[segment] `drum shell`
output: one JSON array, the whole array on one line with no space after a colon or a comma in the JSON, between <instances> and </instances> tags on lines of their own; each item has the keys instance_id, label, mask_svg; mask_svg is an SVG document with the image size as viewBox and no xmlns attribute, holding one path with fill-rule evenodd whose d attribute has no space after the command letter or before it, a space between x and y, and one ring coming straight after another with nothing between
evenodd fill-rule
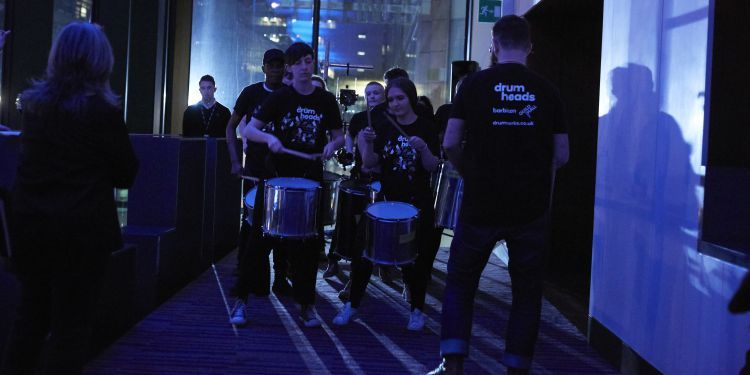
<instances>
[{"instance_id":1,"label":"drum shell","mask_svg":"<svg viewBox=\"0 0 750 375\"><path fill-rule=\"evenodd\" d=\"M378 202L370 205L366 211L366 243L364 257L376 264L385 265L402 265L412 263L416 260L418 248L417 233L419 218L418 210L410 204L399 202ZM413 217L401 219L386 219L375 216L371 213L370 206L396 204L411 206L417 212Z\"/></svg>"},{"instance_id":2,"label":"drum shell","mask_svg":"<svg viewBox=\"0 0 750 375\"><path fill-rule=\"evenodd\" d=\"M333 246L336 254L347 260L351 260L353 257L360 256L364 247L364 236L360 231L360 222L364 217L364 212L368 205L374 202L375 198L375 194L369 184L363 181L355 180L346 180L339 185L338 204L339 204L336 221L336 234L333 240Z\"/></svg>"},{"instance_id":3,"label":"drum shell","mask_svg":"<svg viewBox=\"0 0 750 375\"><path fill-rule=\"evenodd\" d=\"M322 198L321 208L323 211L322 221L323 219L323 225L332 225L336 223L336 215L338 204L338 200L339 186L341 182L342 176L332 172L324 171L321 200Z\"/></svg>"},{"instance_id":4,"label":"drum shell","mask_svg":"<svg viewBox=\"0 0 750 375\"><path fill-rule=\"evenodd\" d=\"M446 161L440 165L435 194L435 226L453 230L456 226L460 210L463 192L463 180L457 170L455 170L450 162Z\"/></svg>"},{"instance_id":5,"label":"drum shell","mask_svg":"<svg viewBox=\"0 0 750 375\"><path fill-rule=\"evenodd\" d=\"M255 202L257 191L257 186L250 189L245 196L243 200L245 207L247 211L245 216L245 220L249 225L253 225L253 218Z\"/></svg>"},{"instance_id":6,"label":"drum shell","mask_svg":"<svg viewBox=\"0 0 750 375\"><path fill-rule=\"evenodd\" d=\"M264 188L264 213L262 227L264 234L274 237L285 238L310 238L318 235L318 212L320 204L320 185L316 182L301 178L274 178L267 181ZM318 185L313 188L283 185L284 181L296 180L304 185Z\"/></svg>"}]
</instances>

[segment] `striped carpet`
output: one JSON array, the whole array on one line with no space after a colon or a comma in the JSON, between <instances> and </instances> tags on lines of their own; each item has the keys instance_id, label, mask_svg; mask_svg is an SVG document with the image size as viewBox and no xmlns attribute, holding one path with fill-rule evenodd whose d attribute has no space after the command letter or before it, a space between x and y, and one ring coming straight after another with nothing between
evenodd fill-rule
<instances>
[{"instance_id":1,"label":"striped carpet","mask_svg":"<svg viewBox=\"0 0 750 375\"><path fill-rule=\"evenodd\" d=\"M438 254L425 308L427 317L425 331L417 333L406 330L409 308L401 296L402 285L400 279L387 283L374 276L358 316L348 327L337 327L330 324L341 304L336 295L347 278L322 279L322 267L317 284L317 311L323 322L322 328L305 328L296 321L297 309L289 297L251 298L248 311L250 322L246 327L234 329L228 322L227 310L214 272L210 269L140 322L115 343L88 364L85 373L96 374L424 374L439 363L440 305L444 286L448 250L444 246ZM507 323L511 295L507 267L494 255L484 272L476 302L471 353L465 365L465 374L504 374L506 369L497 361L504 346L503 334ZM551 305L545 301L541 327L532 370L533 374L613 374L618 373L587 345L586 338ZM225 291L231 286L235 257L233 252L216 265L216 272Z\"/></svg>"}]
</instances>

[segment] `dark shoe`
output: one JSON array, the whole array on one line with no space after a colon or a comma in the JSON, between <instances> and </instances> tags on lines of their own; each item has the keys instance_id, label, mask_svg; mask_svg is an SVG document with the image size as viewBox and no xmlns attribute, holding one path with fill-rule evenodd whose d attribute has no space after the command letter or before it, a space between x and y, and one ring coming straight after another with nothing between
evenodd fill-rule
<instances>
[{"instance_id":1,"label":"dark shoe","mask_svg":"<svg viewBox=\"0 0 750 375\"><path fill-rule=\"evenodd\" d=\"M338 262L333 261L329 261L328 266L326 270L323 275L324 278L329 278L333 277L337 275L339 271L339 267Z\"/></svg>"},{"instance_id":2,"label":"dark shoe","mask_svg":"<svg viewBox=\"0 0 750 375\"><path fill-rule=\"evenodd\" d=\"M292 295L292 287L285 278L275 278L272 288L273 293L278 296L288 296Z\"/></svg>"},{"instance_id":3,"label":"dark shoe","mask_svg":"<svg viewBox=\"0 0 750 375\"><path fill-rule=\"evenodd\" d=\"M320 327L321 323L317 316L313 306L307 305L302 305L300 311L299 317L304 326L309 328Z\"/></svg>"}]
</instances>

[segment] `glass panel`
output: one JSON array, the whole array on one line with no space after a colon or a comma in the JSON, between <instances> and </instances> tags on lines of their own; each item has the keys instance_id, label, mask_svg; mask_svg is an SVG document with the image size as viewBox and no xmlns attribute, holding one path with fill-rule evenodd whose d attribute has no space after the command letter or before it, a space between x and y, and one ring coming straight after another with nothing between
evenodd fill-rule
<instances>
[{"instance_id":1,"label":"glass panel","mask_svg":"<svg viewBox=\"0 0 750 375\"><path fill-rule=\"evenodd\" d=\"M93 0L55 0L54 4L53 27L53 40L64 26L73 21L79 21L90 22L93 4Z\"/></svg>"},{"instance_id":2,"label":"glass panel","mask_svg":"<svg viewBox=\"0 0 750 375\"><path fill-rule=\"evenodd\" d=\"M322 0L321 5L319 52L322 74L326 74L326 61L330 65L327 70L329 89L334 92L347 88L356 90L359 96L357 103L348 110L353 113L364 109L364 87L370 81L382 81L383 72L396 65L406 70L416 85L419 94L429 97L435 108L447 101L450 84L450 60L463 58L465 3L453 0L414 0L360 1ZM464 13L452 12L463 7ZM350 64L350 69L336 66ZM361 67L371 66L372 70Z\"/></svg>"},{"instance_id":3,"label":"glass panel","mask_svg":"<svg viewBox=\"0 0 750 375\"><path fill-rule=\"evenodd\" d=\"M194 0L193 15L190 78L188 101L191 105L199 101L198 80L206 73L215 77L217 88L215 98L231 110L241 90L248 85L265 79L261 69L263 52L271 48L278 48L284 51L292 42L301 41L311 44L313 0L242 1L222 1Z\"/></svg>"}]
</instances>

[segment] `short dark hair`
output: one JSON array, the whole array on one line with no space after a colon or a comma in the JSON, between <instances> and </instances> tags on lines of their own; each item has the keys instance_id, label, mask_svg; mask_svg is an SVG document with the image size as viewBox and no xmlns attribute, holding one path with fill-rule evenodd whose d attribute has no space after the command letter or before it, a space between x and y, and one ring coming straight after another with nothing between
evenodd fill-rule
<instances>
[{"instance_id":1,"label":"short dark hair","mask_svg":"<svg viewBox=\"0 0 750 375\"><path fill-rule=\"evenodd\" d=\"M406 95L408 99L411 106L412 110L416 111L417 105L417 91L415 86L413 82L407 78L401 77L391 79L385 89L385 93L386 99L389 91L393 88L398 88L403 91Z\"/></svg>"},{"instance_id":2,"label":"short dark hair","mask_svg":"<svg viewBox=\"0 0 750 375\"><path fill-rule=\"evenodd\" d=\"M216 84L214 78L210 75L205 75L200 78L199 83L205 81L211 82L215 87Z\"/></svg>"},{"instance_id":3,"label":"short dark hair","mask_svg":"<svg viewBox=\"0 0 750 375\"><path fill-rule=\"evenodd\" d=\"M372 82L369 82L364 86L367 87L371 85L376 85L381 87L381 88L385 87L379 82L375 81L370 81Z\"/></svg>"},{"instance_id":4,"label":"short dark hair","mask_svg":"<svg viewBox=\"0 0 750 375\"><path fill-rule=\"evenodd\" d=\"M399 78L404 78L409 79L409 75L407 71L401 68L397 67L392 67L384 73L383 78L387 82L394 79Z\"/></svg>"},{"instance_id":5,"label":"short dark hair","mask_svg":"<svg viewBox=\"0 0 750 375\"><path fill-rule=\"evenodd\" d=\"M494 25L492 31L493 38L498 41L501 47L509 49L525 49L529 47L531 42L530 35L530 27L525 18L515 15L507 15L500 18Z\"/></svg>"},{"instance_id":6,"label":"short dark hair","mask_svg":"<svg viewBox=\"0 0 750 375\"><path fill-rule=\"evenodd\" d=\"M285 61L287 65L292 65L296 63L300 59L308 55L314 56L313 50L310 46L305 43L301 42L295 42L286 49L285 54Z\"/></svg>"}]
</instances>

